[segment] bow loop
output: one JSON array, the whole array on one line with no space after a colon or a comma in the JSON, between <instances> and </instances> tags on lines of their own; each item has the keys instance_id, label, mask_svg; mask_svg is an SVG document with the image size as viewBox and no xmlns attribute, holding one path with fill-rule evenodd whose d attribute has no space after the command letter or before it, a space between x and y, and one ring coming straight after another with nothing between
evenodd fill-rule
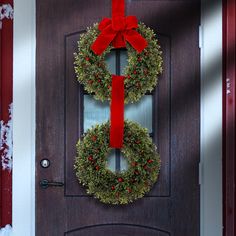
<instances>
[{"instance_id":1,"label":"bow loop","mask_svg":"<svg viewBox=\"0 0 236 236\"><path fill-rule=\"evenodd\" d=\"M133 48L139 52L141 52L147 47L147 42L136 30L138 27L138 21L136 16L130 16L124 17L124 1L118 0L112 0L112 19L108 18L104 18L100 23L98 27L100 33L94 43L92 44L91 48L95 54L100 55L105 51L111 43L115 48L119 48L126 47L126 41L130 43Z\"/></svg>"},{"instance_id":2,"label":"bow loop","mask_svg":"<svg viewBox=\"0 0 236 236\"><path fill-rule=\"evenodd\" d=\"M137 16L127 16L126 19L126 29L128 30L133 29L137 29L138 27L138 21L136 17Z\"/></svg>"},{"instance_id":3,"label":"bow loop","mask_svg":"<svg viewBox=\"0 0 236 236\"><path fill-rule=\"evenodd\" d=\"M111 25L111 19L109 18L103 18L101 22L99 23L98 28L101 32L102 31L107 27Z\"/></svg>"}]
</instances>

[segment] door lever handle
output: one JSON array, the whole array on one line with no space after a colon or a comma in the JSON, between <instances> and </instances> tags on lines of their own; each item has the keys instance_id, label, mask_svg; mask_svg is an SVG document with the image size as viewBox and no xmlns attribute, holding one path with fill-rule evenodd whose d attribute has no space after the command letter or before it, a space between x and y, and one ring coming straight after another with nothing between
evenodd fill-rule
<instances>
[{"instance_id":1,"label":"door lever handle","mask_svg":"<svg viewBox=\"0 0 236 236\"><path fill-rule=\"evenodd\" d=\"M41 188L46 189L49 187L63 187L64 185L64 183L60 182L49 181L46 179L42 179L44 180L41 180L39 184Z\"/></svg>"}]
</instances>

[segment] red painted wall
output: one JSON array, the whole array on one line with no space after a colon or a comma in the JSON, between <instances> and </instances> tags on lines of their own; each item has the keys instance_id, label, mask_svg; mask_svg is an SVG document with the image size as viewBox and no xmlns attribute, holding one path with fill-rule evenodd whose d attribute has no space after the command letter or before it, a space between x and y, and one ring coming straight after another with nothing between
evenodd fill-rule
<instances>
[{"instance_id":1,"label":"red painted wall","mask_svg":"<svg viewBox=\"0 0 236 236\"><path fill-rule=\"evenodd\" d=\"M0 29L0 120L7 122L9 119L9 106L12 102L13 77L13 21L9 19L3 19L2 29ZM1 166L0 171L0 227L4 226L7 224L11 224L12 220L12 173L8 170L3 170ZM13 0L0 0L0 5L10 3L13 7Z\"/></svg>"},{"instance_id":2,"label":"red painted wall","mask_svg":"<svg viewBox=\"0 0 236 236\"><path fill-rule=\"evenodd\" d=\"M224 211L224 236L231 236L236 235L236 192L235 188L236 182L236 145L235 141L236 129L236 108L235 93L236 87L235 81L236 67L235 63L236 53L235 39L236 27L235 23L236 21L236 0L224 0L223 3L223 182L224 192L223 196L224 206L223 213Z\"/></svg>"}]
</instances>

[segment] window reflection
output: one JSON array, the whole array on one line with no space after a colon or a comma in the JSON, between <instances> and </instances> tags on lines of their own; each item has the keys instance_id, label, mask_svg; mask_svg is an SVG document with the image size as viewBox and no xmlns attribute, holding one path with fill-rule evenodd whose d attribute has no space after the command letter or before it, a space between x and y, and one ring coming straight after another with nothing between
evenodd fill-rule
<instances>
[{"instance_id":1,"label":"window reflection","mask_svg":"<svg viewBox=\"0 0 236 236\"><path fill-rule=\"evenodd\" d=\"M109 169L113 172L120 171L124 171L128 169L128 164L127 159L123 156L121 152L120 151L119 158L120 163L119 164L120 168L117 168L116 161L117 163L117 150L115 149L111 149L110 153L109 153L107 162L108 168Z\"/></svg>"},{"instance_id":2,"label":"window reflection","mask_svg":"<svg viewBox=\"0 0 236 236\"><path fill-rule=\"evenodd\" d=\"M99 123L103 123L109 120L110 118L110 111L109 102L101 102L97 100L94 99L92 95L84 95L84 132L85 132L90 128L96 124ZM138 123L143 127L145 127L148 129L149 133L152 133L152 95L146 95L136 103L126 105L125 108L125 119L128 119L134 121Z\"/></svg>"}]
</instances>

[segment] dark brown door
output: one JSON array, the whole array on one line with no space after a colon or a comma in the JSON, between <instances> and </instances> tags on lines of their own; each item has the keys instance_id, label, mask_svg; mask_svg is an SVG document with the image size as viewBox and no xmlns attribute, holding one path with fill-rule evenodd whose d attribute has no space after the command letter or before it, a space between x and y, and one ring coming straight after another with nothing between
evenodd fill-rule
<instances>
[{"instance_id":1,"label":"dark brown door","mask_svg":"<svg viewBox=\"0 0 236 236\"><path fill-rule=\"evenodd\" d=\"M138 19L155 30L162 46L164 62L164 72L160 78L158 86L152 94L152 122L151 134L160 152L162 163L160 178L150 193L142 199L126 206L112 206L103 204L85 193L84 189L77 182L73 168L76 151L74 146L84 130L85 120L84 105L86 96L82 88L76 80L73 67L73 54L77 49L77 41L86 28L95 22L99 22L104 16L109 17L111 10L111 0L37 0L37 110L36 181L36 236L43 236L95 236L119 236L123 235L144 236L200 236L200 229L198 167L200 152L199 134L200 126L199 120L200 112L200 89L198 35L198 30L200 15L200 1L174 1L126 0L126 15L136 15ZM45 190L38 184L43 179L65 183L60 187L49 187ZM40 165L40 161L45 158L50 161L50 167L44 168Z\"/></svg>"}]
</instances>

